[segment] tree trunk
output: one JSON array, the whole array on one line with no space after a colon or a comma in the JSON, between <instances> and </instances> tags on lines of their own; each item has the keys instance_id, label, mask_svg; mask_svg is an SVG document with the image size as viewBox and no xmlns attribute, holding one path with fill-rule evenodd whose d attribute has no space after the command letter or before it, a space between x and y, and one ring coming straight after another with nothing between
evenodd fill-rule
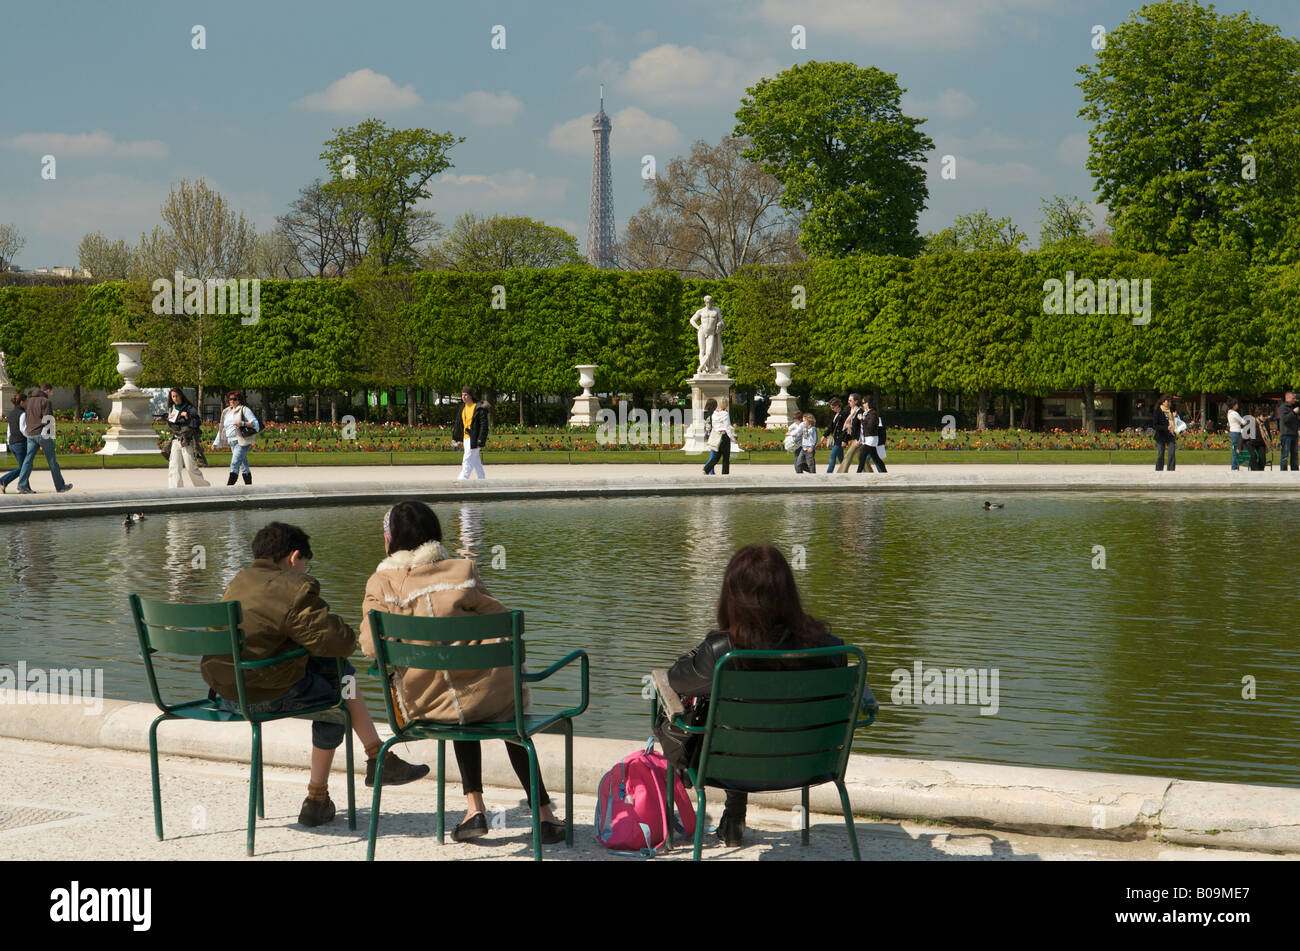
<instances>
[{"instance_id":1,"label":"tree trunk","mask_svg":"<svg viewBox=\"0 0 1300 951\"><path fill-rule=\"evenodd\" d=\"M338 425L338 405L337 396L335 391L330 391L330 409L331 425Z\"/></svg>"},{"instance_id":2,"label":"tree trunk","mask_svg":"<svg viewBox=\"0 0 1300 951\"><path fill-rule=\"evenodd\" d=\"M1037 401L1037 397L1029 395L1025 397L1022 424L1022 428L1029 431L1033 431L1036 427L1035 409Z\"/></svg>"},{"instance_id":3,"label":"tree trunk","mask_svg":"<svg viewBox=\"0 0 1300 951\"><path fill-rule=\"evenodd\" d=\"M82 415L82 389L79 383L74 388L75 414L75 419L80 420ZM1202 398L1204 406L1204 394Z\"/></svg>"},{"instance_id":4,"label":"tree trunk","mask_svg":"<svg viewBox=\"0 0 1300 951\"><path fill-rule=\"evenodd\" d=\"M1091 381L1081 386L1082 406L1083 413L1082 420L1083 431L1087 433L1096 433L1096 424L1094 400L1095 396L1095 385Z\"/></svg>"},{"instance_id":5,"label":"tree trunk","mask_svg":"<svg viewBox=\"0 0 1300 951\"><path fill-rule=\"evenodd\" d=\"M525 425L524 404L524 397L522 392L517 392L516 395L518 403L518 420L521 427Z\"/></svg>"},{"instance_id":6,"label":"tree trunk","mask_svg":"<svg viewBox=\"0 0 1300 951\"><path fill-rule=\"evenodd\" d=\"M1200 395L1200 407L1199 412L1202 431L1207 432L1209 431L1207 415L1208 406L1207 393L1202 391ZM78 408L78 416L80 411Z\"/></svg>"},{"instance_id":7,"label":"tree trunk","mask_svg":"<svg viewBox=\"0 0 1300 951\"><path fill-rule=\"evenodd\" d=\"M982 388L977 391L977 400L976 429L982 431L987 429L988 415L989 391Z\"/></svg>"},{"instance_id":8,"label":"tree trunk","mask_svg":"<svg viewBox=\"0 0 1300 951\"><path fill-rule=\"evenodd\" d=\"M748 426L753 427L757 427L757 401L756 396L757 392L756 388L747 391L748 409Z\"/></svg>"},{"instance_id":9,"label":"tree trunk","mask_svg":"<svg viewBox=\"0 0 1300 951\"><path fill-rule=\"evenodd\" d=\"M314 391L315 415L315 421L318 425L321 421L321 400L320 391Z\"/></svg>"},{"instance_id":10,"label":"tree trunk","mask_svg":"<svg viewBox=\"0 0 1300 951\"><path fill-rule=\"evenodd\" d=\"M405 387L407 410L407 425L414 426L416 421L415 387L411 386Z\"/></svg>"}]
</instances>

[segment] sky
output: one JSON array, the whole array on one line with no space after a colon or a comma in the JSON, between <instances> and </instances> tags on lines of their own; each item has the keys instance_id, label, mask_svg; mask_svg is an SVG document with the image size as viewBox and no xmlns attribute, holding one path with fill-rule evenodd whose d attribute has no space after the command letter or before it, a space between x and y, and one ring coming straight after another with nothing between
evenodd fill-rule
<instances>
[{"instance_id":1,"label":"sky","mask_svg":"<svg viewBox=\"0 0 1300 951\"><path fill-rule=\"evenodd\" d=\"M21 3L5 0L0 40L0 224L14 224L27 241L15 262L26 269L75 263L77 243L91 230L134 243L159 221L159 207L173 182L203 177L264 231L314 177L329 177L319 153L334 131L375 115L392 126L425 128L466 137L448 153L454 166L433 179L425 207L447 226L461 213L526 215L566 228L585 246L591 182L592 122L602 81L610 117L615 221L620 237L630 216L647 203L642 158L651 154L660 168L699 138L714 143L734 129L734 113L747 87L800 61L848 61L898 75L905 114L928 119L922 128L936 143L927 163L929 202L918 223L923 233L940 229L977 207L1011 219L1036 242L1042 198L1059 194L1095 200L1086 160L1088 123L1078 117L1077 67L1091 61L1096 25L1110 31L1141 5L1128 0L796 0L486 2L311 0ZM1248 12L1292 37L1300 35L1300 1L1216 4L1220 13ZM956 156L956 178L939 175L943 155ZM55 155L54 179L41 178L44 155ZM793 48L794 27L803 26L806 49ZM195 49L195 26L203 26L205 49ZM493 47L496 26L504 27L504 49Z\"/></svg>"}]
</instances>

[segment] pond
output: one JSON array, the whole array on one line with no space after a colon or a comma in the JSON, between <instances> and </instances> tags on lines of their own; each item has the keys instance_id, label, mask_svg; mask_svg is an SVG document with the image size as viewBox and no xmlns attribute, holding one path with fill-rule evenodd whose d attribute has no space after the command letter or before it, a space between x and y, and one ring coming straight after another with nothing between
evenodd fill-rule
<instances>
[{"instance_id":1,"label":"pond","mask_svg":"<svg viewBox=\"0 0 1300 951\"><path fill-rule=\"evenodd\" d=\"M1286 553L1300 531L1300 508L1283 495L1023 494L1008 496L1004 510L985 511L982 496L964 495L844 495L501 501L436 506L451 548L463 543L478 552L484 583L505 605L526 611L530 667L535 670L579 646L592 655L591 707L577 723L580 734L633 738L649 735L642 675L666 665L710 631L724 566L735 548L755 541L775 544L794 560L805 607L869 656L868 681L883 704L878 722L857 735L858 752L1164 775L1207 780L1300 785L1300 650L1291 603L1298 576ZM313 538L313 572L332 608L356 627L366 579L382 557L382 504L152 515L128 531L120 515L7 524L7 569L0 576L0 665L104 668L107 697L149 700L127 604L128 593L161 600L218 600L228 579L251 559L247 543L260 526L274 519L299 523ZM986 678L965 696L919 689L951 669ZM203 693L193 666L167 666L165 686L186 695ZM568 687L533 691L536 709L557 708L570 693ZM375 679L362 675L361 688L382 717Z\"/></svg>"}]
</instances>

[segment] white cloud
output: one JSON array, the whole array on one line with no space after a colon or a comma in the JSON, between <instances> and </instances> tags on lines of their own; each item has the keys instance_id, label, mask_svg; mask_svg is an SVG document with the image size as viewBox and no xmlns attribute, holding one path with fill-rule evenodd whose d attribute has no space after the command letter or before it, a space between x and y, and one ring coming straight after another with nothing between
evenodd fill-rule
<instances>
[{"instance_id":1,"label":"white cloud","mask_svg":"<svg viewBox=\"0 0 1300 951\"><path fill-rule=\"evenodd\" d=\"M574 79L590 79L604 82L622 94L657 103L677 103L739 99L745 89L764 76L775 74L780 68L774 59L747 62L718 51L706 51L695 47L663 44L638 55L626 65L610 59L602 60L599 65L582 67L575 72Z\"/></svg>"},{"instance_id":2,"label":"white cloud","mask_svg":"<svg viewBox=\"0 0 1300 951\"><path fill-rule=\"evenodd\" d=\"M1041 147L1043 143L1039 140L1020 139L990 128L986 126L973 136L966 137L954 135L945 135L933 130L926 130L935 143L937 154L961 154L975 152L989 152L1026 151Z\"/></svg>"},{"instance_id":3,"label":"white cloud","mask_svg":"<svg viewBox=\"0 0 1300 951\"><path fill-rule=\"evenodd\" d=\"M818 36L848 39L874 46L937 49L956 49L976 46L994 32L1023 31L1035 25L1021 22L1029 14L1061 13L1060 6L1051 0L819 0L814 4L801 0L761 0L756 13L764 20L788 30L794 24L804 25L808 31L810 44L816 42Z\"/></svg>"},{"instance_id":4,"label":"white cloud","mask_svg":"<svg viewBox=\"0 0 1300 951\"><path fill-rule=\"evenodd\" d=\"M976 101L964 91L953 88L946 88L933 99L923 99L906 93L902 98L901 106L904 114L918 118L931 118L954 119L961 118L974 114L977 108Z\"/></svg>"},{"instance_id":5,"label":"white cloud","mask_svg":"<svg viewBox=\"0 0 1300 951\"><path fill-rule=\"evenodd\" d=\"M508 125L514 121L523 110L523 102L506 90L496 93L481 90L468 93L456 100L443 103L442 107L449 111L463 115L472 121L485 125Z\"/></svg>"},{"instance_id":6,"label":"white cloud","mask_svg":"<svg viewBox=\"0 0 1300 951\"><path fill-rule=\"evenodd\" d=\"M1089 153L1088 133L1076 132L1065 136L1058 145L1055 151L1056 158L1062 163L1083 167L1086 163Z\"/></svg>"},{"instance_id":7,"label":"white cloud","mask_svg":"<svg viewBox=\"0 0 1300 951\"><path fill-rule=\"evenodd\" d=\"M89 133L24 133L8 139L5 144L12 148L42 154L54 154L58 159L65 156L131 158L165 158L169 152L169 145L159 140L142 140L118 143L108 131L97 130Z\"/></svg>"},{"instance_id":8,"label":"white cloud","mask_svg":"<svg viewBox=\"0 0 1300 951\"><path fill-rule=\"evenodd\" d=\"M398 86L387 76L364 68L349 73L332 83L323 91L310 94L296 101L295 105L311 110L348 113L387 109L405 109L420 105L422 100L412 85Z\"/></svg>"},{"instance_id":9,"label":"white cloud","mask_svg":"<svg viewBox=\"0 0 1300 951\"><path fill-rule=\"evenodd\" d=\"M682 134L672 122L654 117L637 107L627 107L612 114L610 144L612 154L619 157L636 156L651 153L656 149L670 149L680 146L684 140ZM590 116L581 116L553 127L547 135L546 144L553 149L578 155L591 155L593 148L592 120Z\"/></svg>"}]
</instances>

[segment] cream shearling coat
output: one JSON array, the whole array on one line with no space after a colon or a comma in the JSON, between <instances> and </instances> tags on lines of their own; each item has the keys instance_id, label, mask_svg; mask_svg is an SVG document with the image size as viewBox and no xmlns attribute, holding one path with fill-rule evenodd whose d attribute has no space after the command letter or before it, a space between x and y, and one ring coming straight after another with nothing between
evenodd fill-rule
<instances>
[{"instance_id":1,"label":"cream shearling coat","mask_svg":"<svg viewBox=\"0 0 1300 951\"><path fill-rule=\"evenodd\" d=\"M374 642L368 619L370 610L421 617L442 617L503 612L507 609L484 589L474 561L453 556L438 542L429 542L416 549L396 552L381 562L368 581L362 611L360 642L365 655L375 657ZM399 709L405 721L424 719L440 723L465 724L506 720L514 716L512 670L508 667L474 671L433 671L396 668L395 692Z\"/></svg>"}]
</instances>

